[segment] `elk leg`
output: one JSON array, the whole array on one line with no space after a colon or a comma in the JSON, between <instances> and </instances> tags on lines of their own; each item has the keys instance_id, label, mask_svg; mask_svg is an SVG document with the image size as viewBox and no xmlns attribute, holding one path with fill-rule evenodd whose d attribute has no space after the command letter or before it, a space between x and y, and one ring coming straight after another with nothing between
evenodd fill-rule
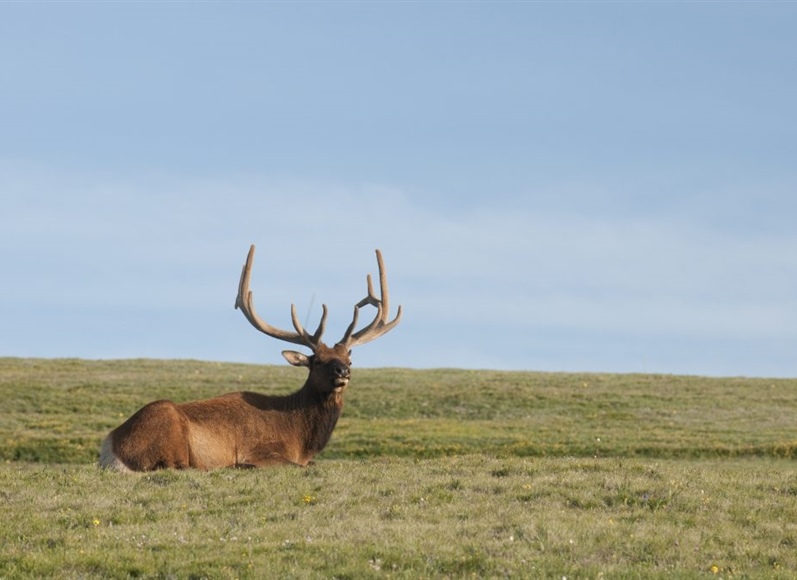
<instances>
[{"instance_id":1,"label":"elk leg","mask_svg":"<svg viewBox=\"0 0 797 580\"><path fill-rule=\"evenodd\" d=\"M251 450L246 456L241 458L235 465L235 467L261 467L273 465L291 465L300 466L302 465L287 458L288 454L283 442L271 442L259 445Z\"/></svg>"}]
</instances>

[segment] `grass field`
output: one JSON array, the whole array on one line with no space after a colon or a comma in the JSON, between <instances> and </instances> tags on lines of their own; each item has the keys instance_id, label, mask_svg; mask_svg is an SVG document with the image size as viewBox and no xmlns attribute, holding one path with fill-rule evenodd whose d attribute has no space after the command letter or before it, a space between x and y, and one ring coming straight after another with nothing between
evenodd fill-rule
<instances>
[{"instance_id":1,"label":"grass field","mask_svg":"<svg viewBox=\"0 0 797 580\"><path fill-rule=\"evenodd\" d=\"M304 382L304 372L295 368L184 361L107 361L0 359L0 578L42 577L309 578L445 577L592 578L680 577L793 578L797 570L797 380L733 379L645 375L515 373L451 370L356 369L341 423L313 468L166 472L126 476L94 468L101 437L146 402L159 398L196 399L235 390L288 393Z\"/></svg>"}]
</instances>

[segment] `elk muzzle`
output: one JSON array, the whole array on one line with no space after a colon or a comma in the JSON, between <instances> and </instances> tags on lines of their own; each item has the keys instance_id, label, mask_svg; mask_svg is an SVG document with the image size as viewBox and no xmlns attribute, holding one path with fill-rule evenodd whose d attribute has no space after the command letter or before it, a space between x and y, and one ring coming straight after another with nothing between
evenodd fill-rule
<instances>
[{"instance_id":1,"label":"elk muzzle","mask_svg":"<svg viewBox=\"0 0 797 580\"><path fill-rule=\"evenodd\" d=\"M333 368L334 382L336 389L341 389L347 386L349 381L351 377L351 371L349 366L342 363L335 363Z\"/></svg>"}]
</instances>

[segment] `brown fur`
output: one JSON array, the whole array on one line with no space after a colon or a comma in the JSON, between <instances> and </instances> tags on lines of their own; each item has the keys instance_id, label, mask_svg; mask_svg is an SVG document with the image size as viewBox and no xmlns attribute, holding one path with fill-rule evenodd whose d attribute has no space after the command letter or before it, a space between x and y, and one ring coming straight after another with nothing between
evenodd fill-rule
<instances>
[{"instance_id":1,"label":"brown fur","mask_svg":"<svg viewBox=\"0 0 797 580\"><path fill-rule=\"evenodd\" d=\"M292 464L305 466L325 447L342 412L344 391L350 378L350 351L339 343L330 349L321 342L310 357L290 350L283 353L292 365L309 367L309 375L303 387L293 394L285 396L272 396L249 392L235 392L210 399L179 404L164 400L149 403L110 433L104 442L100 460L101 466L120 470L147 471L163 468L186 468L211 469L222 467L259 467L277 464Z\"/></svg>"}]
</instances>

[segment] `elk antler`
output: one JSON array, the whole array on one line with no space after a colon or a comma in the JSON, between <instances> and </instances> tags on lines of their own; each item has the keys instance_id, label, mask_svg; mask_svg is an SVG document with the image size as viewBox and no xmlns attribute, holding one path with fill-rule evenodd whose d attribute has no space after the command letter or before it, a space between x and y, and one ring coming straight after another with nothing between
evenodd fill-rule
<instances>
[{"instance_id":1,"label":"elk antler","mask_svg":"<svg viewBox=\"0 0 797 580\"><path fill-rule=\"evenodd\" d=\"M248 321L258 330L274 338L291 343L307 346L315 352L325 329L327 314L327 305L322 305L323 310L321 320L315 333L311 336L300 324L296 311L295 305L291 303L291 312L292 322L296 332L287 331L272 326L260 318L255 311L253 301L253 295L249 288L251 269L256 246L252 245L249 252L241 274L238 293L235 304L235 308L240 309Z\"/></svg>"},{"instance_id":2,"label":"elk antler","mask_svg":"<svg viewBox=\"0 0 797 580\"><path fill-rule=\"evenodd\" d=\"M377 298L374 292L371 276L367 274L367 296L355 305L353 319L339 343L349 348L372 341L386 333L396 326L399 322L402 314L402 306L398 307L396 318L389 322L389 297L386 273L381 252L377 248L376 252L379 274L381 299ZM358 319L360 308L368 303L378 309L374 319L369 325L358 331L354 332Z\"/></svg>"}]
</instances>

